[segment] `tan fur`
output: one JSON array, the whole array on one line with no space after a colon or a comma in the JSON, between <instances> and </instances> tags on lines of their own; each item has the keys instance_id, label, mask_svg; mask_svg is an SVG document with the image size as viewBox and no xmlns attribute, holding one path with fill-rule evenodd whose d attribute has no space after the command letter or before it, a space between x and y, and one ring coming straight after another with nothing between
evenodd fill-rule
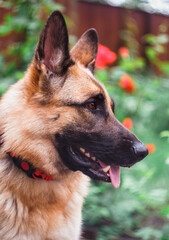
<instances>
[{"instance_id":1,"label":"tan fur","mask_svg":"<svg viewBox=\"0 0 169 240\"><path fill-rule=\"evenodd\" d=\"M79 239L80 235L81 215L81 210L83 199L87 192L88 178L80 172L72 172L65 167L60 159L53 142L52 136L57 132L61 131L63 126L79 121L75 107L65 107L64 103L70 99L74 101L83 101L88 98L89 94L106 93L103 87L94 78L91 72L78 63L68 69L67 78L64 87L46 97L39 91L37 82L40 76L34 66L34 61L27 70L25 77L12 86L3 97L0 104L0 122L1 130L4 134L4 143L0 149L0 154L1 158L0 165L0 222L4 226L0 231L0 237L4 240L14 239L21 240L25 239L34 240L70 239L74 240ZM21 157L26 159L35 166L52 175L56 180L52 182L40 181L29 178L8 159L5 152L9 149ZM73 98L71 94L72 88L74 92ZM55 87L51 85L51 91ZM43 106L42 101L47 102ZM53 81L53 85L58 84Z\"/></svg>"},{"instance_id":2,"label":"tan fur","mask_svg":"<svg viewBox=\"0 0 169 240\"><path fill-rule=\"evenodd\" d=\"M91 73L86 67L87 62L95 58L96 53L92 56L92 47L88 42L82 41L87 46L85 52L88 48L88 60L80 54L81 60L77 57L79 53L79 45L72 50L72 57L74 64L67 69L66 73L53 78L48 78L51 71L40 57L43 44L44 30L33 60L23 78L15 84L9 88L2 98L0 104L0 133L4 133L2 137L4 142L0 149L0 239L7 240L69 240L67 239L77 240L80 238L81 228L81 210L84 197L87 193L87 188L89 184L89 178L79 171L73 172L64 165L57 150L57 144L54 139L55 133L62 133L62 129L69 124L83 124L88 117L87 113L82 116L79 116L75 107L66 105L70 100L73 102L84 102L91 94L102 93L106 94L102 86L96 81ZM48 51L46 57L52 55L50 60L46 60L51 67L55 65L55 69L62 69L62 63L64 60L66 52L62 47L55 46L55 38L52 38L53 31L60 31L61 37L64 39L67 33L63 18L60 13L54 12L49 18L48 22L44 28L48 30L46 39L48 45L45 45L44 51ZM18 169L6 153L9 150L24 159L37 168L52 176L54 180L49 182L42 180L35 180L27 176L22 170ZM53 45L56 49L54 55L50 48ZM54 20L58 25L58 29L55 30Z\"/></svg>"}]
</instances>

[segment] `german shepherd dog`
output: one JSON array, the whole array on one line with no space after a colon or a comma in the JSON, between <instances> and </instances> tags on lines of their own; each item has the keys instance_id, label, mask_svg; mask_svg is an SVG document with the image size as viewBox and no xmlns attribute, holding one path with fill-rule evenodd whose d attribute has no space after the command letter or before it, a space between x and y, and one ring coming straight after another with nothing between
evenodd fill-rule
<instances>
[{"instance_id":1,"label":"german shepherd dog","mask_svg":"<svg viewBox=\"0 0 169 240\"><path fill-rule=\"evenodd\" d=\"M93 28L84 33L73 49L69 53L67 28L61 12L55 11L50 15L42 32L32 61L23 79L14 84L1 99L0 106L0 130L1 136L0 159L0 240L76 240L80 239L81 227L81 210L84 197L87 193L89 182L88 176L93 179L110 182L117 188L120 183L120 167L129 167L141 160L147 155L147 149L138 139L135 135L128 130L114 117L114 103L109 96L103 85L96 80L93 74L98 42L97 33Z\"/></svg>"}]
</instances>

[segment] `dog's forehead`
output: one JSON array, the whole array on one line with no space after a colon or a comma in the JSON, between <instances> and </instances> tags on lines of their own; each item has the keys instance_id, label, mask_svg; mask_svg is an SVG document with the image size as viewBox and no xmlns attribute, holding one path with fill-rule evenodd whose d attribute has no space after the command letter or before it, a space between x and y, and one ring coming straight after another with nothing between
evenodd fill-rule
<instances>
[{"instance_id":1,"label":"dog's forehead","mask_svg":"<svg viewBox=\"0 0 169 240\"><path fill-rule=\"evenodd\" d=\"M80 103L85 101L90 98L95 96L101 94L106 97L108 101L110 98L103 84L102 84L96 80L94 76L90 71L90 70L84 67L80 64L78 63L71 67L68 72L66 80L62 89L60 92L61 98L69 101L69 99Z\"/></svg>"}]
</instances>

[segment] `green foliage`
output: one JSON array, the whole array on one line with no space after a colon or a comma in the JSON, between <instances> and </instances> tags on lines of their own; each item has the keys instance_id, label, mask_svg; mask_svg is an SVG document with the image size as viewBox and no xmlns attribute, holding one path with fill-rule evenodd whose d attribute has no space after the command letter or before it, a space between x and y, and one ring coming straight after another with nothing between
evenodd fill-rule
<instances>
[{"instance_id":1,"label":"green foliage","mask_svg":"<svg viewBox=\"0 0 169 240\"><path fill-rule=\"evenodd\" d=\"M168 78L157 76L149 69L147 68L145 59L141 59L141 64L139 65L140 58L137 54L137 49L130 51L130 56L125 58L120 58L116 67L99 70L96 70L96 76L106 87L115 102L115 113L118 119L122 122L124 118L129 117L133 120L134 127L132 131L145 143L154 143L156 147L155 153L147 157L147 158L130 169L121 169L121 185L119 189L114 189L112 185L92 182L92 185L84 207L84 220L94 225L99 229L98 240L105 240L114 239L117 237L125 239L162 240L169 240L169 229L168 225L169 217L169 200L168 183L169 161L168 143L165 139L169 139L169 105L168 101L169 85ZM119 87L119 83L121 76L126 73L132 77L137 90L131 94L126 93ZM158 53L163 50L154 46L149 48L149 56L152 64L156 61L160 62ZM163 44L167 42L167 38L162 35L158 36L151 35L147 36L149 43L154 44ZM151 218L156 220L153 222L150 221ZM160 63L164 66L164 62Z\"/></svg>"},{"instance_id":2,"label":"green foliage","mask_svg":"<svg viewBox=\"0 0 169 240\"><path fill-rule=\"evenodd\" d=\"M121 37L125 44L129 49L131 53L130 58L131 59L122 59L123 61L121 65L122 68L124 66L126 71L131 71L144 70L146 66L146 61L148 60L151 65L160 72L168 76L169 76L169 61L162 61L161 58L162 55L165 54L167 43L169 42L168 29L168 25L166 24L161 24L159 27L159 34L157 35L151 34L147 34L143 36L142 42L144 42L145 46L144 52L145 50L146 59L144 59L137 56L139 56L139 52L140 44L137 40L138 35L137 37L138 31L137 22L129 15L127 19L126 20L126 24L125 28L121 33Z\"/></svg>"},{"instance_id":3,"label":"green foliage","mask_svg":"<svg viewBox=\"0 0 169 240\"><path fill-rule=\"evenodd\" d=\"M161 231L156 229L154 229L150 227L146 227L144 228L143 228L137 231L135 234L136 237L140 237L144 240L151 240L149 239L157 240L162 239L162 235L163 235Z\"/></svg>"},{"instance_id":4,"label":"green foliage","mask_svg":"<svg viewBox=\"0 0 169 240\"><path fill-rule=\"evenodd\" d=\"M159 35L147 34L144 36L145 44L146 42L148 46L145 48L145 52L147 57L149 60L158 70L167 75L169 75L169 61L164 61L160 60L160 55L164 53L165 53L166 44L169 42L169 38L167 33L167 28L164 27L166 26L161 25L159 28ZM162 32L160 32L160 29L164 29L166 30Z\"/></svg>"},{"instance_id":5,"label":"green foliage","mask_svg":"<svg viewBox=\"0 0 169 240\"><path fill-rule=\"evenodd\" d=\"M169 139L169 131L162 131L160 135L162 136L160 137L168 137Z\"/></svg>"},{"instance_id":6,"label":"green foliage","mask_svg":"<svg viewBox=\"0 0 169 240\"><path fill-rule=\"evenodd\" d=\"M150 155L143 161L130 169L121 169L121 185L120 189L113 189L112 184L93 183L86 201L84 209L84 217L86 221L97 226L99 230L99 240L107 240L122 236L135 237L147 240L155 240L168 239L168 230L165 223L158 230L154 226L144 225L144 221L151 216L160 216L160 222L169 221L169 210L168 203L169 199L168 186L169 157L168 148L168 143L165 139L169 137L169 132L164 129L169 129L168 112L168 98L169 86L168 79L155 76L151 73L141 74L128 72L133 79L136 85L136 92L132 94L127 94L119 87L118 83L122 74L124 74L124 69L119 64L118 66L107 70L105 69L96 71L96 77L104 83L115 103L115 113L118 119L122 122L125 117L132 118L134 126L133 131L144 143L153 142L156 146L156 150L154 154Z\"/></svg>"},{"instance_id":7,"label":"green foliage","mask_svg":"<svg viewBox=\"0 0 169 240\"><path fill-rule=\"evenodd\" d=\"M10 44L7 48L0 52L0 79L4 79L0 81L0 94L2 94L10 85L23 76L23 73L32 59L35 48L39 38L40 32L44 24L44 20L52 11L57 9L62 10L63 9L62 5L56 3L52 0L47 1L43 0L35 1L37 0L18 0L14 1L11 0L7 1L0 1L0 6L9 10L9 12L4 17L3 23L0 27L0 37L2 38L9 35L9 36L13 33L17 34L21 37L17 41Z\"/></svg>"},{"instance_id":8,"label":"green foliage","mask_svg":"<svg viewBox=\"0 0 169 240\"><path fill-rule=\"evenodd\" d=\"M129 72L127 71L132 72L133 72L137 70L141 70L145 68L146 66L145 60L144 59L140 57L136 59L131 57L128 59L121 59L120 65L123 70Z\"/></svg>"}]
</instances>

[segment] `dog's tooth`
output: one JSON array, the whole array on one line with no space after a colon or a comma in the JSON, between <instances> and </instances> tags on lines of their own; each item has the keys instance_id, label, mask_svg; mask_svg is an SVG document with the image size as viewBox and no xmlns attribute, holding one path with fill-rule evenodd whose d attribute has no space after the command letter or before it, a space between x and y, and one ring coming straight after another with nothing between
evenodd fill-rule
<instances>
[{"instance_id":1,"label":"dog's tooth","mask_svg":"<svg viewBox=\"0 0 169 240\"><path fill-rule=\"evenodd\" d=\"M110 165L109 165L104 168L103 169L104 172L108 172L110 168Z\"/></svg>"},{"instance_id":2,"label":"dog's tooth","mask_svg":"<svg viewBox=\"0 0 169 240\"><path fill-rule=\"evenodd\" d=\"M90 153L85 153L85 154L89 159L90 157Z\"/></svg>"},{"instance_id":3,"label":"dog's tooth","mask_svg":"<svg viewBox=\"0 0 169 240\"><path fill-rule=\"evenodd\" d=\"M85 149L84 149L80 147L80 151L83 153L85 153Z\"/></svg>"},{"instance_id":4,"label":"dog's tooth","mask_svg":"<svg viewBox=\"0 0 169 240\"><path fill-rule=\"evenodd\" d=\"M92 156L91 159L94 161L96 161L96 157Z\"/></svg>"}]
</instances>

